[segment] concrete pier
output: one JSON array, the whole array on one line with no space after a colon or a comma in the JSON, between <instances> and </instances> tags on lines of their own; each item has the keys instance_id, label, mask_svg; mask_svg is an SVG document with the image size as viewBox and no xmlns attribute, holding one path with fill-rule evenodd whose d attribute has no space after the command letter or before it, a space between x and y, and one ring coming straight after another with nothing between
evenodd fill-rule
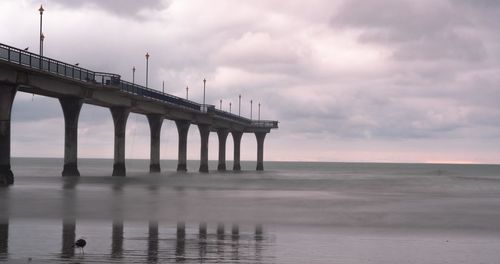
<instances>
[{"instance_id":1,"label":"concrete pier","mask_svg":"<svg viewBox=\"0 0 500 264\"><path fill-rule=\"evenodd\" d=\"M113 176L126 176L125 159L125 133L127 120L130 112L129 108L121 107L111 107L110 110L113 118L114 124L115 135L114 140L114 155Z\"/></svg>"},{"instance_id":2,"label":"concrete pier","mask_svg":"<svg viewBox=\"0 0 500 264\"><path fill-rule=\"evenodd\" d=\"M203 172L205 173L209 172L208 165L208 145L210 130L210 125L202 124L198 124L198 128L200 133L201 140L200 159L200 163L199 172Z\"/></svg>"},{"instance_id":3,"label":"concrete pier","mask_svg":"<svg viewBox=\"0 0 500 264\"><path fill-rule=\"evenodd\" d=\"M218 167L218 171L225 171L226 169L226 142L228 134L228 130L226 129L218 129L217 132L219 143L219 148Z\"/></svg>"},{"instance_id":4,"label":"concrete pier","mask_svg":"<svg viewBox=\"0 0 500 264\"><path fill-rule=\"evenodd\" d=\"M264 140L267 133L263 132L256 132L255 135L256 135L257 143L257 163L256 170L258 171L262 171L264 170L263 163L264 143Z\"/></svg>"},{"instance_id":5,"label":"concrete pier","mask_svg":"<svg viewBox=\"0 0 500 264\"><path fill-rule=\"evenodd\" d=\"M155 114L151 114L146 116L150 127L151 142L150 140L150 173L161 172L160 163L160 139L161 129L163 121L163 116Z\"/></svg>"},{"instance_id":6,"label":"concrete pier","mask_svg":"<svg viewBox=\"0 0 500 264\"><path fill-rule=\"evenodd\" d=\"M236 171L241 171L240 158L240 147L242 135L244 133L236 131L232 131L231 133L233 138L234 146L234 157L233 170Z\"/></svg>"},{"instance_id":7,"label":"concrete pier","mask_svg":"<svg viewBox=\"0 0 500 264\"><path fill-rule=\"evenodd\" d=\"M10 161L11 149L11 112L14 99L17 90L14 85L4 84L0 83L0 186L7 186L13 184L14 180L13 174L11 170L11 165Z\"/></svg>"},{"instance_id":8,"label":"concrete pier","mask_svg":"<svg viewBox=\"0 0 500 264\"><path fill-rule=\"evenodd\" d=\"M77 159L78 151L78 121L80 112L84 101L80 98L74 97L64 97L59 99L63 111L65 126L65 133L64 156L64 165L62 173L62 176L80 176L78 169Z\"/></svg>"},{"instance_id":9,"label":"concrete pier","mask_svg":"<svg viewBox=\"0 0 500 264\"><path fill-rule=\"evenodd\" d=\"M179 139L178 148L178 162L177 171L187 171L187 137L190 124L190 122L189 121L181 120L177 120L175 121L178 133L178 141Z\"/></svg>"}]
</instances>

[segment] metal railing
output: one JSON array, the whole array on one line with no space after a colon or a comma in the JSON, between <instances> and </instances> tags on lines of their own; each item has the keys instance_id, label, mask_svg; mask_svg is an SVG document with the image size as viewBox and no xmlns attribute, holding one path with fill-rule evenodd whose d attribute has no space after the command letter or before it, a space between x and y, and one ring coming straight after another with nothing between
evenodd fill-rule
<instances>
[{"instance_id":1,"label":"metal railing","mask_svg":"<svg viewBox=\"0 0 500 264\"><path fill-rule=\"evenodd\" d=\"M92 84L118 88L122 91L131 94L158 101L175 106L214 115L219 118L240 123L254 127L277 128L277 121L256 121L217 109L211 105L204 105L172 95L164 93L133 83L121 80L121 76L117 74L100 72L96 72L46 57L0 43L0 59L15 64L64 77L74 80Z\"/></svg>"},{"instance_id":2,"label":"metal railing","mask_svg":"<svg viewBox=\"0 0 500 264\"><path fill-rule=\"evenodd\" d=\"M253 120L251 121L251 125L252 127L267 128L278 128L278 121L265 120L261 120L255 121L257 120Z\"/></svg>"},{"instance_id":3,"label":"metal railing","mask_svg":"<svg viewBox=\"0 0 500 264\"><path fill-rule=\"evenodd\" d=\"M88 82L96 84L107 85L118 85L120 80L120 75L109 73L94 72L80 67L42 56L23 50L19 49L0 43L0 59L5 60L9 62L45 72L84 82Z\"/></svg>"},{"instance_id":4,"label":"metal railing","mask_svg":"<svg viewBox=\"0 0 500 264\"><path fill-rule=\"evenodd\" d=\"M251 124L251 120L247 118L242 117L231 113L227 112L214 108L209 110L219 117L227 120L234 121L248 125L249 125Z\"/></svg>"},{"instance_id":5,"label":"metal railing","mask_svg":"<svg viewBox=\"0 0 500 264\"><path fill-rule=\"evenodd\" d=\"M140 85L125 81L121 80L119 84L121 90L125 92L140 96L170 104L180 107L198 111L202 111L200 109L201 104L191 101L172 95L165 93L160 92Z\"/></svg>"}]
</instances>

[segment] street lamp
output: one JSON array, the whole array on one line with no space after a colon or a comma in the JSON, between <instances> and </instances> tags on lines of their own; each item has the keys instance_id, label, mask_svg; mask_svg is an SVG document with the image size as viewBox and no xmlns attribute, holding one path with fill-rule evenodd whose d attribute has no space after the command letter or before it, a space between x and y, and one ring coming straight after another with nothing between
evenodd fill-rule
<instances>
[{"instance_id":1,"label":"street lamp","mask_svg":"<svg viewBox=\"0 0 500 264\"><path fill-rule=\"evenodd\" d=\"M133 75L133 79L132 82L134 86L135 84L135 73L136 69L134 65L132 69Z\"/></svg>"},{"instance_id":2,"label":"street lamp","mask_svg":"<svg viewBox=\"0 0 500 264\"><path fill-rule=\"evenodd\" d=\"M203 82L204 82L203 95L203 105L205 108L205 97L206 83L206 79L204 79Z\"/></svg>"},{"instance_id":3,"label":"street lamp","mask_svg":"<svg viewBox=\"0 0 500 264\"><path fill-rule=\"evenodd\" d=\"M220 99L220 110L222 110L222 99Z\"/></svg>"},{"instance_id":4,"label":"street lamp","mask_svg":"<svg viewBox=\"0 0 500 264\"><path fill-rule=\"evenodd\" d=\"M190 87L186 86L186 100L188 100L188 94L189 88Z\"/></svg>"},{"instance_id":5,"label":"street lamp","mask_svg":"<svg viewBox=\"0 0 500 264\"><path fill-rule=\"evenodd\" d=\"M238 111L238 115L241 116L241 93L239 96L239 102L238 106L239 110Z\"/></svg>"},{"instance_id":6,"label":"street lamp","mask_svg":"<svg viewBox=\"0 0 500 264\"><path fill-rule=\"evenodd\" d=\"M252 120L252 116L253 110L252 105L253 107L253 100L250 100L251 108L251 109L250 113L251 111L250 115L250 119Z\"/></svg>"},{"instance_id":7,"label":"street lamp","mask_svg":"<svg viewBox=\"0 0 500 264\"><path fill-rule=\"evenodd\" d=\"M260 114L261 104L259 101L258 108L258 121L260 121Z\"/></svg>"},{"instance_id":8,"label":"street lamp","mask_svg":"<svg viewBox=\"0 0 500 264\"><path fill-rule=\"evenodd\" d=\"M146 59L146 88L148 88L148 73L149 57L150 57L149 53L146 53L145 57Z\"/></svg>"},{"instance_id":9,"label":"street lamp","mask_svg":"<svg viewBox=\"0 0 500 264\"><path fill-rule=\"evenodd\" d=\"M44 37L42 33L42 26L43 22L42 19L44 10L42 5L41 5L38 11L40 12L40 32L39 37L40 35L40 42L39 55L42 56L43 56L43 41Z\"/></svg>"},{"instance_id":10,"label":"street lamp","mask_svg":"<svg viewBox=\"0 0 500 264\"><path fill-rule=\"evenodd\" d=\"M232 108L231 110L232 106L232 104L230 101L229 106L229 110L230 114L231 112Z\"/></svg>"},{"instance_id":11,"label":"street lamp","mask_svg":"<svg viewBox=\"0 0 500 264\"><path fill-rule=\"evenodd\" d=\"M39 56L43 56L43 42L45 38L44 34L42 33L40 38L41 44L41 49L40 51L41 55Z\"/></svg>"},{"instance_id":12,"label":"street lamp","mask_svg":"<svg viewBox=\"0 0 500 264\"><path fill-rule=\"evenodd\" d=\"M164 91L164 80L162 83L162 93L166 93Z\"/></svg>"}]
</instances>

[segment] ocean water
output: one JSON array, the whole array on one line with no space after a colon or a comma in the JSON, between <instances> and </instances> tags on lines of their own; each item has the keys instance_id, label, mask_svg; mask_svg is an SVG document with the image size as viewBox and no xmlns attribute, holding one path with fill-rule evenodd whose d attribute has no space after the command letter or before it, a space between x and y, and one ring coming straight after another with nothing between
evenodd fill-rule
<instances>
[{"instance_id":1,"label":"ocean water","mask_svg":"<svg viewBox=\"0 0 500 264\"><path fill-rule=\"evenodd\" d=\"M255 162L242 162L243 172L211 172L207 174L197 173L197 161L188 162L189 173L176 173L176 161L162 161L162 173L148 174L148 160L127 160L127 177L111 177L113 160L97 159L79 159L80 177L60 177L63 159L14 158L12 163L16 184L7 188L0 188L0 262L17 263L289 263L500 263L500 165L469 165L265 162L265 172L255 172ZM80 237L84 237L88 243L82 252L71 245ZM214 161L209 168L217 168Z\"/></svg>"}]
</instances>

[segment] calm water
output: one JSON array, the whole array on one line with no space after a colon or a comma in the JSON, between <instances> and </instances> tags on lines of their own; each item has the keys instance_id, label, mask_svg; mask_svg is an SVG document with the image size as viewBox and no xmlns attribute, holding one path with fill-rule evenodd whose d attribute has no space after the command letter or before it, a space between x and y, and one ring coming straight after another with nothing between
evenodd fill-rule
<instances>
[{"instance_id":1,"label":"calm water","mask_svg":"<svg viewBox=\"0 0 500 264\"><path fill-rule=\"evenodd\" d=\"M15 186L0 189L0 262L19 263L96 263L100 262L133 263L442 263L500 263L500 165L369 164L365 163L292 163L266 162L266 172L254 172L255 163L243 163L243 173L194 173L176 174L174 161L164 161L161 174L148 174L148 161L140 160L127 161L128 176L124 178L111 177L112 160L81 159L79 165L82 176L78 178L61 178L62 159L21 159L13 159ZM72 243L82 235L88 242L84 253L72 247ZM188 163L190 171L197 171L197 162Z\"/></svg>"}]
</instances>

